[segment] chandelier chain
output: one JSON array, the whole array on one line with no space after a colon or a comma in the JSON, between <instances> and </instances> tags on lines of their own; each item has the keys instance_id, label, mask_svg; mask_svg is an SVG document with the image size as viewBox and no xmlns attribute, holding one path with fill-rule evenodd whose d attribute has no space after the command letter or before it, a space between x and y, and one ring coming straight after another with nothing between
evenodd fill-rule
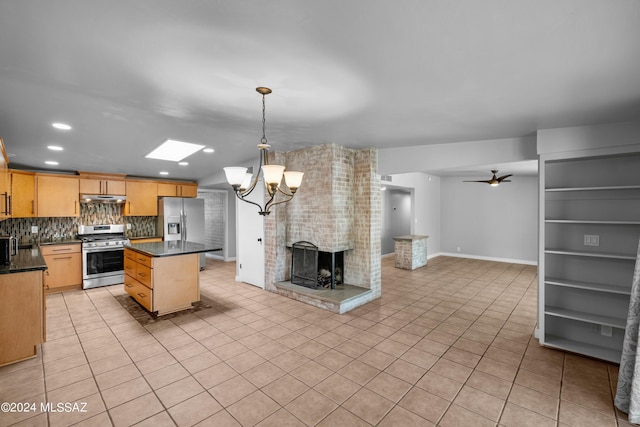
<instances>
[{"instance_id":1,"label":"chandelier chain","mask_svg":"<svg viewBox=\"0 0 640 427\"><path fill-rule=\"evenodd\" d=\"M262 134L261 143L263 144L267 144L267 141L265 131L265 126L266 120L265 115L266 117L265 98L265 94L263 94L262 97Z\"/></svg>"}]
</instances>

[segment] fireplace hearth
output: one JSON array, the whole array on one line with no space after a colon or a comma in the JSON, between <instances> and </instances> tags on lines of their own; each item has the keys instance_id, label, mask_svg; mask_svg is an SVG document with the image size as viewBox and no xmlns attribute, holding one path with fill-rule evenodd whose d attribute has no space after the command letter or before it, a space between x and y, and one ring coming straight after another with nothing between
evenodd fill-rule
<instances>
[{"instance_id":1,"label":"fireplace hearth","mask_svg":"<svg viewBox=\"0 0 640 427\"><path fill-rule=\"evenodd\" d=\"M343 283L344 267L344 252L329 252L319 251L317 246L310 242L305 241L301 241L292 244L291 271L291 283L307 287L313 289L319 289L326 288L335 289L335 286Z\"/></svg>"}]
</instances>

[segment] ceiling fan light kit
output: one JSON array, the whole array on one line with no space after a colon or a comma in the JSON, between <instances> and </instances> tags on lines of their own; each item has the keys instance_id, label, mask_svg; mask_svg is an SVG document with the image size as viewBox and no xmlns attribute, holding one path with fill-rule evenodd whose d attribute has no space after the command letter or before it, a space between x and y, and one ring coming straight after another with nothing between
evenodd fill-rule
<instances>
[{"instance_id":1,"label":"ceiling fan light kit","mask_svg":"<svg viewBox=\"0 0 640 427\"><path fill-rule=\"evenodd\" d=\"M491 170L492 174L493 174L491 179L487 180L462 181L465 182L471 182L488 183L490 186L495 187L499 186L502 182L510 182L512 181L505 179L512 176L513 176L513 174L509 174L498 177L496 175L498 172L498 170Z\"/></svg>"},{"instance_id":2,"label":"ceiling fan light kit","mask_svg":"<svg viewBox=\"0 0 640 427\"><path fill-rule=\"evenodd\" d=\"M256 205L259 209L259 214L265 216L269 214L272 206L290 201L301 184L304 173L295 171L285 171L285 166L277 165L270 165L268 161L268 151L271 147L267 142L265 134L265 96L273 92L271 89L266 87L259 87L255 90L262 95L262 137L257 147L260 151L258 171L254 177L251 173L247 173L247 167L227 167L223 168L225 173L226 179L233 188L238 199L251 204ZM265 186L270 197L263 208L259 203L251 201L246 198L253 190L258 183L260 171L262 171ZM289 191L283 190L280 185L283 175ZM283 195L284 199L276 201L276 196L279 192Z\"/></svg>"}]
</instances>

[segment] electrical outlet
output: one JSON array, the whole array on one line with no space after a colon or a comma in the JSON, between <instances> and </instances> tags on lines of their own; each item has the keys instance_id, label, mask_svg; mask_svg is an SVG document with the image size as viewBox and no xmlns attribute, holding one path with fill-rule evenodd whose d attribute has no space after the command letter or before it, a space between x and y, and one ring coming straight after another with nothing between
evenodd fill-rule
<instances>
[{"instance_id":1,"label":"electrical outlet","mask_svg":"<svg viewBox=\"0 0 640 427\"><path fill-rule=\"evenodd\" d=\"M38 232L38 226L34 225L32 225L31 228L31 233L33 234L37 234Z\"/></svg>"},{"instance_id":2,"label":"electrical outlet","mask_svg":"<svg viewBox=\"0 0 640 427\"><path fill-rule=\"evenodd\" d=\"M602 336L611 337L612 337L612 326L600 325L600 333Z\"/></svg>"},{"instance_id":3,"label":"electrical outlet","mask_svg":"<svg viewBox=\"0 0 640 427\"><path fill-rule=\"evenodd\" d=\"M599 246L599 235L584 235L584 245L587 246Z\"/></svg>"},{"instance_id":4,"label":"electrical outlet","mask_svg":"<svg viewBox=\"0 0 640 427\"><path fill-rule=\"evenodd\" d=\"M460 252L461 251L461 247L458 246L456 249L457 252Z\"/></svg>"},{"instance_id":5,"label":"electrical outlet","mask_svg":"<svg viewBox=\"0 0 640 427\"><path fill-rule=\"evenodd\" d=\"M126 225L126 229L129 230L131 230L132 226L131 223L127 223Z\"/></svg>"}]
</instances>

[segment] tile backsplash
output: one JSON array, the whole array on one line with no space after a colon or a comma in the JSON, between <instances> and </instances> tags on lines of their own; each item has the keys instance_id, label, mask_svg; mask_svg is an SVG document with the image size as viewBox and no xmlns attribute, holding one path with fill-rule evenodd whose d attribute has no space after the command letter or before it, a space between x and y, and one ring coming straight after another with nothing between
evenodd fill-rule
<instances>
[{"instance_id":1,"label":"tile backsplash","mask_svg":"<svg viewBox=\"0 0 640 427\"><path fill-rule=\"evenodd\" d=\"M131 224L131 229L126 232L128 237L156 236L156 223L157 217L124 217L122 213L122 205L118 204L96 203L80 203L80 217L57 217L35 218L11 218L0 222L0 233L16 237L21 241L30 241L34 236L37 241L44 241L59 238L72 238L76 236L78 225L111 224L120 224L127 223ZM31 229L34 225L38 227L38 234L32 236Z\"/></svg>"}]
</instances>

